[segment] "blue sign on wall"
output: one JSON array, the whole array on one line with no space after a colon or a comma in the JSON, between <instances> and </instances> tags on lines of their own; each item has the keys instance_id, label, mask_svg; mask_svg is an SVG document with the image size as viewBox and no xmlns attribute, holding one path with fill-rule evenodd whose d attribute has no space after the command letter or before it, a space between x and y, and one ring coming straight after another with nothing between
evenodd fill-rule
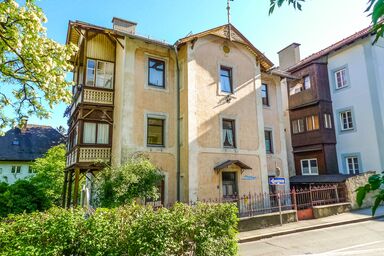
<instances>
[{"instance_id":1,"label":"blue sign on wall","mask_svg":"<svg viewBox=\"0 0 384 256\"><path fill-rule=\"evenodd\" d=\"M246 180L256 180L256 177L254 176L245 176L241 179Z\"/></svg>"},{"instance_id":2,"label":"blue sign on wall","mask_svg":"<svg viewBox=\"0 0 384 256\"><path fill-rule=\"evenodd\" d=\"M277 177L270 177L269 180L269 184L272 185L284 185L286 184L286 180L285 178Z\"/></svg>"}]
</instances>

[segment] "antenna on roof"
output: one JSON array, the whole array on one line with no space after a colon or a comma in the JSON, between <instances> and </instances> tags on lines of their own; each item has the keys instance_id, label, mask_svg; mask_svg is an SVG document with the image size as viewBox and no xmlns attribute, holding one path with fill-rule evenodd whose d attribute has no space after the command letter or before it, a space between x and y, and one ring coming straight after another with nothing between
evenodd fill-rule
<instances>
[{"instance_id":1,"label":"antenna on roof","mask_svg":"<svg viewBox=\"0 0 384 256\"><path fill-rule=\"evenodd\" d=\"M230 8L230 1L235 1L233 0L227 0L227 13L228 29L228 37L231 42L231 23Z\"/></svg>"}]
</instances>

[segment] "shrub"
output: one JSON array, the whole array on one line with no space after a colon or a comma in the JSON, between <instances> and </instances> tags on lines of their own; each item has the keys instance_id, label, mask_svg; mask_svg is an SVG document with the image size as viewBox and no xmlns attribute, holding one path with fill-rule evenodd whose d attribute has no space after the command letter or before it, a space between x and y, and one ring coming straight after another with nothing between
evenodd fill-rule
<instances>
[{"instance_id":1,"label":"shrub","mask_svg":"<svg viewBox=\"0 0 384 256\"><path fill-rule=\"evenodd\" d=\"M95 213L88 215L82 210L68 210L53 208L45 212L37 212L29 214L11 215L0 222L0 255L139 255L188 255L193 252L197 255L207 256L214 255L237 255L236 229L237 225L236 206L229 204L212 205L206 204L199 204L193 207L182 204L177 204L170 209L163 208L155 211L151 208L135 204L113 209L98 209Z\"/></svg>"},{"instance_id":2,"label":"shrub","mask_svg":"<svg viewBox=\"0 0 384 256\"><path fill-rule=\"evenodd\" d=\"M148 198L158 198L158 191L157 186L163 177L158 169L145 155L136 153L129 157L129 158L123 165L114 168L108 167L101 171L95 183L95 188L97 195L96 197L98 201L96 205L109 208L132 203L135 199L139 198L143 199Z\"/></svg>"}]
</instances>

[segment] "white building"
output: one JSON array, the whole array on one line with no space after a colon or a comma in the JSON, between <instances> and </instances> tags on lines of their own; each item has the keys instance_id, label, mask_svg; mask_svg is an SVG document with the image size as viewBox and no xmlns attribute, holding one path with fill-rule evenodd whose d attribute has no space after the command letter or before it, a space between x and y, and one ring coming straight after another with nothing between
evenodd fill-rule
<instances>
[{"instance_id":1,"label":"white building","mask_svg":"<svg viewBox=\"0 0 384 256\"><path fill-rule=\"evenodd\" d=\"M27 125L26 123L24 128L13 128L6 132L4 136L0 136L0 182L5 182L11 184L20 179L24 179L34 174L31 165L35 159L41 157L52 147L64 142L64 136L55 129L49 126L35 125Z\"/></svg>"},{"instance_id":2,"label":"white building","mask_svg":"<svg viewBox=\"0 0 384 256\"><path fill-rule=\"evenodd\" d=\"M340 173L349 174L359 173L371 170L384 170L384 58L384 39L379 40L374 46L372 44L376 36L371 34L370 29L365 29L351 36L352 43L345 39L341 48L328 54L328 72L330 88L333 105L334 119L337 142L336 146L339 169Z\"/></svg>"}]
</instances>

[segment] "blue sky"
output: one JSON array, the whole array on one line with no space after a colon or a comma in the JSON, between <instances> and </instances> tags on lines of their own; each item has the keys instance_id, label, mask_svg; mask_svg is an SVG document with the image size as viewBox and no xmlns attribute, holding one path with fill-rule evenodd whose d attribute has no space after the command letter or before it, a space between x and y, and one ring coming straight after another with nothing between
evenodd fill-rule
<instances>
[{"instance_id":1,"label":"blue sky","mask_svg":"<svg viewBox=\"0 0 384 256\"><path fill-rule=\"evenodd\" d=\"M367 0L308 0L304 3L302 12L288 8L276 9L272 16L268 16L269 0L233 0L231 10L232 22L246 37L276 65L278 65L277 52L292 42L301 43L301 57L305 57L342 39L364 28L370 24L370 20L364 12ZM137 33L172 43L191 32L196 33L226 23L226 0L196 0L192 1L178 0L111 0L107 1L95 0L41 0L36 3L42 7L48 19L47 28L49 37L61 43L65 43L68 20L79 20L111 28L111 21L114 16L138 22ZM36 118L30 118L29 123L47 124L56 127L61 125L66 127L66 119L62 117L65 107L62 103L53 110L52 118L47 120L40 120Z\"/></svg>"}]
</instances>

